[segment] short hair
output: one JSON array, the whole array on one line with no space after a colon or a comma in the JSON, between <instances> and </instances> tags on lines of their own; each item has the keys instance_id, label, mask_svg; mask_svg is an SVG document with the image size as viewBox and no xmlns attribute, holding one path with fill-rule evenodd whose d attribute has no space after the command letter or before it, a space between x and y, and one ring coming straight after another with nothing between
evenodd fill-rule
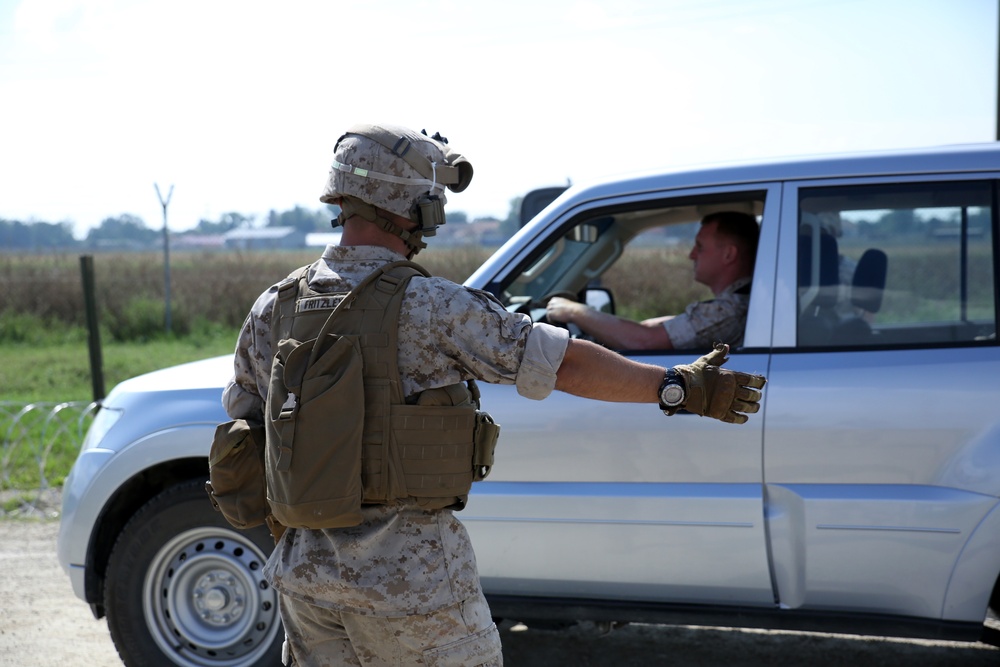
<instances>
[{"instance_id":1,"label":"short hair","mask_svg":"<svg viewBox=\"0 0 1000 667\"><path fill-rule=\"evenodd\" d=\"M729 238L738 248L750 267L754 265L759 236L759 226L754 216L745 213L734 211L721 211L705 215L700 224L717 223L717 231Z\"/></svg>"}]
</instances>

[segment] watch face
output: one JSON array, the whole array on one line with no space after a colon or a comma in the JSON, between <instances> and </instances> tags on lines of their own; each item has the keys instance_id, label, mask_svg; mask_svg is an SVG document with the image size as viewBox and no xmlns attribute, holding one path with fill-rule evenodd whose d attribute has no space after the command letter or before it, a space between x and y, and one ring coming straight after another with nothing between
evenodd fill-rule
<instances>
[{"instance_id":1,"label":"watch face","mask_svg":"<svg viewBox=\"0 0 1000 667\"><path fill-rule=\"evenodd\" d=\"M673 384L668 384L663 389L661 393L661 400L665 405L673 407L680 404L684 399L684 390L679 385Z\"/></svg>"}]
</instances>

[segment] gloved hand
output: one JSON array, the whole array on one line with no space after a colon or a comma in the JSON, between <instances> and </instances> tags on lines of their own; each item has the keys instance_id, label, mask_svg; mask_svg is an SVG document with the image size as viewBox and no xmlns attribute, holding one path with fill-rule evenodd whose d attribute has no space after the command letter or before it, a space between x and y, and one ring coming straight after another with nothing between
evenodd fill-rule
<instances>
[{"instance_id":1,"label":"gloved hand","mask_svg":"<svg viewBox=\"0 0 1000 667\"><path fill-rule=\"evenodd\" d=\"M743 424L748 420L747 414L758 413L761 390L766 382L766 377L720 368L728 358L729 346L725 344L717 344L712 352L701 357L692 364L674 366L675 370L684 378L687 397L683 409L699 415L715 418L728 423Z\"/></svg>"}]
</instances>

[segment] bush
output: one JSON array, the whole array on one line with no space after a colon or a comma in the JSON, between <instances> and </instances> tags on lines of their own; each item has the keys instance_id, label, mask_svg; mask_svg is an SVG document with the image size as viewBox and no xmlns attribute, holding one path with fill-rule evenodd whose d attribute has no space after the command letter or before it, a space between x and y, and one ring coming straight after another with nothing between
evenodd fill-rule
<instances>
[{"instance_id":1,"label":"bush","mask_svg":"<svg viewBox=\"0 0 1000 667\"><path fill-rule=\"evenodd\" d=\"M122 342L141 342L160 339L168 335L166 328L166 306L164 300L155 300L148 297L141 296L133 298L122 304L120 310L105 309L104 324L112 340ZM189 322L183 308L171 305L171 328L169 334L175 336L184 336L190 332Z\"/></svg>"},{"instance_id":2,"label":"bush","mask_svg":"<svg viewBox=\"0 0 1000 667\"><path fill-rule=\"evenodd\" d=\"M71 323L60 321L53 318L45 318L38 314L26 312L15 312L11 310L0 311L0 342L7 344L53 345L73 343L85 343L87 339L87 334L84 328Z\"/></svg>"}]
</instances>

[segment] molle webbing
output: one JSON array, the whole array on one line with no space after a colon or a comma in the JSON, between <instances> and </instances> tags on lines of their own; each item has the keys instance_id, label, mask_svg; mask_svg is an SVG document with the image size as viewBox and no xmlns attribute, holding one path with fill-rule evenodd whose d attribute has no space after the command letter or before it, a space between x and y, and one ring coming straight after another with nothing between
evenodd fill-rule
<instances>
[{"instance_id":1,"label":"molle webbing","mask_svg":"<svg viewBox=\"0 0 1000 667\"><path fill-rule=\"evenodd\" d=\"M398 499L414 498L425 508L464 507L472 481L483 476L473 469L482 464L488 471L495 439L487 444L489 462L483 462L483 446L477 451L477 438L484 440L483 430L491 433L492 421L483 429L483 413L478 412L478 391L472 382L424 392L416 397L417 404L406 404L398 371L398 327L400 307L410 278L427 273L417 265L406 261L390 264L366 279L348 295L316 293L307 286L307 270L280 286L276 309L281 318L274 329L276 336L304 340L315 338L322 329L341 336L357 336L363 360L364 410L361 463L362 503L384 504ZM349 480L337 479L337 471L329 471L328 484L349 486Z\"/></svg>"}]
</instances>

